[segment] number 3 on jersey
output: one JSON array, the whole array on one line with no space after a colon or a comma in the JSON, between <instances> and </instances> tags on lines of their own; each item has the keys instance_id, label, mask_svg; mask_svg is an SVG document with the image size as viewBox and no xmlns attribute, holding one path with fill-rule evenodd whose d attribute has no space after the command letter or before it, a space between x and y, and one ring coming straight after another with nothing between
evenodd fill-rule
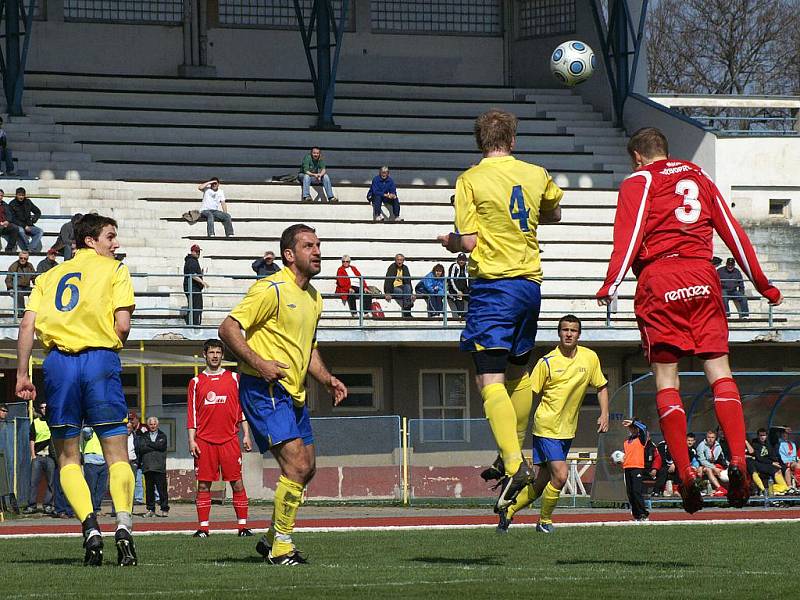
<instances>
[{"instance_id":1,"label":"number 3 on jersey","mask_svg":"<svg viewBox=\"0 0 800 600\"><path fill-rule=\"evenodd\" d=\"M512 190L509 207L510 214L512 219L518 222L521 231L525 232L529 231L528 219L529 217L529 210L526 208L522 188L520 185L515 185Z\"/></svg>"},{"instance_id":2,"label":"number 3 on jersey","mask_svg":"<svg viewBox=\"0 0 800 600\"><path fill-rule=\"evenodd\" d=\"M676 217L681 223L690 224L697 222L700 216L702 205L698 199L699 193L699 189L696 182L690 179L682 179L676 184L675 193L683 198L683 204L675 209L674 213Z\"/></svg>"},{"instance_id":3,"label":"number 3 on jersey","mask_svg":"<svg viewBox=\"0 0 800 600\"><path fill-rule=\"evenodd\" d=\"M79 300L79 289L75 283L70 283L69 280L75 278L80 282L82 273L77 272L65 274L60 280L56 290L55 301L55 305L58 310L62 312L68 312L74 309ZM65 297L69 291L68 301L65 305Z\"/></svg>"}]
</instances>

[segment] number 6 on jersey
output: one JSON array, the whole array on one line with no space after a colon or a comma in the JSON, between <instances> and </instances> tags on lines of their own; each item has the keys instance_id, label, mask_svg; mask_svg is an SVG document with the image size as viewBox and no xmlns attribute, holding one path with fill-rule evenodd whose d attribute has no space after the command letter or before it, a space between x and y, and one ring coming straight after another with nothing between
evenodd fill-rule
<instances>
[{"instance_id":1,"label":"number 6 on jersey","mask_svg":"<svg viewBox=\"0 0 800 600\"><path fill-rule=\"evenodd\" d=\"M55 305L58 310L62 312L68 312L74 309L79 300L79 289L75 283L69 283L69 280L75 278L80 282L82 274L78 272L65 274L60 280L56 290L55 301ZM65 294L68 290L70 294L68 303L64 304Z\"/></svg>"}]
</instances>

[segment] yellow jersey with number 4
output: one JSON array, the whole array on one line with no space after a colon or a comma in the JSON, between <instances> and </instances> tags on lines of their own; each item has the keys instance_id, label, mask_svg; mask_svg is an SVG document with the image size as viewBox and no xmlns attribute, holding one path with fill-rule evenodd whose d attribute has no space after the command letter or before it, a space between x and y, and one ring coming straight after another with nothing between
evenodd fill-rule
<instances>
[{"instance_id":1,"label":"yellow jersey with number 4","mask_svg":"<svg viewBox=\"0 0 800 600\"><path fill-rule=\"evenodd\" d=\"M544 168L518 160L511 156L485 158L478 164L460 175L456 183L455 206L455 227L458 234L477 234L477 244L469 258L469 272L472 277L495 279L519 277L541 282L542 275L537 234L540 212L550 212L557 207L564 192L558 187Z\"/></svg>"},{"instance_id":2,"label":"yellow jersey with number 4","mask_svg":"<svg viewBox=\"0 0 800 600\"><path fill-rule=\"evenodd\" d=\"M295 405L302 406L305 402L306 391L304 383L310 361L312 349L316 346L316 330L323 303L321 295L310 285L304 290L296 284L293 272L285 267L276 273L253 284L242 301L231 311L230 316L238 322L244 331L248 345L260 357L266 360L276 360L288 365L287 376L279 381L292 397ZM242 361L239 371L257 377L261 377L250 365Z\"/></svg>"},{"instance_id":3,"label":"yellow jersey with number 4","mask_svg":"<svg viewBox=\"0 0 800 600\"><path fill-rule=\"evenodd\" d=\"M84 248L77 251L73 258L62 263L36 278L26 310L36 313L35 328L37 336L47 351L55 347L64 352L76 353L89 348L121 349L123 345L114 328L114 314L117 309L135 306L133 287L128 267L115 259L99 255L93 249Z\"/></svg>"},{"instance_id":4,"label":"yellow jersey with number 4","mask_svg":"<svg viewBox=\"0 0 800 600\"><path fill-rule=\"evenodd\" d=\"M564 356L558 346L539 360L531 373L531 386L534 394L541 394L541 400L534 416L533 436L560 439L572 439L576 435L579 413L589 384L598 390L607 385L607 381L601 369L599 358L595 352L582 346L577 346L575 356L571 358Z\"/></svg>"}]
</instances>

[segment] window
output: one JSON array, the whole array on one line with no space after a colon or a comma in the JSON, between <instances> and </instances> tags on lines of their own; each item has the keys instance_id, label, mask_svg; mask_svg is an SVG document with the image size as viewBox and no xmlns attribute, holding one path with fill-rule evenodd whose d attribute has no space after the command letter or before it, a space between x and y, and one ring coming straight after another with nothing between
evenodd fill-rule
<instances>
[{"instance_id":1,"label":"window","mask_svg":"<svg viewBox=\"0 0 800 600\"><path fill-rule=\"evenodd\" d=\"M64 0L64 18L68 21L88 21L127 22L165 24L180 24L183 20L183 0Z\"/></svg>"},{"instance_id":2,"label":"window","mask_svg":"<svg viewBox=\"0 0 800 600\"><path fill-rule=\"evenodd\" d=\"M219 0L219 25L227 26L276 28L297 29L297 19L293 0L274 0L268 3L261 0ZM313 6L314 0L300 0L300 5L307 27ZM350 31L354 30L354 0L350 0L348 7L346 30ZM343 0L332 0L333 17L338 25Z\"/></svg>"},{"instance_id":3,"label":"window","mask_svg":"<svg viewBox=\"0 0 800 600\"><path fill-rule=\"evenodd\" d=\"M351 411L373 411L380 408L382 378L380 369L334 369L334 375L342 381L348 389L348 397L335 409Z\"/></svg>"},{"instance_id":4,"label":"window","mask_svg":"<svg viewBox=\"0 0 800 600\"><path fill-rule=\"evenodd\" d=\"M497 36L502 34L500 0L370 0L370 16L372 31L377 32L406 33L444 33Z\"/></svg>"},{"instance_id":5,"label":"window","mask_svg":"<svg viewBox=\"0 0 800 600\"><path fill-rule=\"evenodd\" d=\"M463 441L467 438L469 411L469 399L468 372L463 370L428 371L424 370L420 372L420 398L422 423L421 440L426 441Z\"/></svg>"},{"instance_id":6,"label":"window","mask_svg":"<svg viewBox=\"0 0 800 600\"><path fill-rule=\"evenodd\" d=\"M576 11L575 0L523 0L517 3L518 10L519 38L539 37L575 33L576 29Z\"/></svg>"},{"instance_id":7,"label":"window","mask_svg":"<svg viewBox=\"0 0 800 600\"><path fill-rule=\"evenodd\" d=\"M139 372L137 368L136 370L124 370L121 376L121 380L127 405L130 408L137 408L140 402L139 387Z\"/></svg>"},{"instance_id":8,"label":"window","mask_svg":"<svg viewBox=\"0 0 800 600\"><path fill-rule=\"evenodd\" d=\"M178 405L187 403L187 387L189 382L194 376L194 371L191 369L167 372L162 372L161 387L163 405Z\"/></svg>"},{"instance_id":9,"label":"window","mask_svg":"<svg viewBox=\"0 0 800 600\"><path fill-rule=\"evenodd\" d=\"M791 219L791 199L769 199L769 215L772 216L782 217L787 219Z\"/></svg>"}]
</instances>

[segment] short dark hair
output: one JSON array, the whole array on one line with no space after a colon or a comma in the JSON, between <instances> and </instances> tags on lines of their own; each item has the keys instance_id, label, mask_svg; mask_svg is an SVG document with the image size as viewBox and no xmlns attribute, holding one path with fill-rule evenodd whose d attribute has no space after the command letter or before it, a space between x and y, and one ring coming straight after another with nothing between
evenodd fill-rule
<instances>
[{"instance_id":1,"label":"short dark hair","mask_svg":"<svg viewBox=\"0 0 800 600\"><path fill-rule=\"evenodd\" d=\"M443 265L439 263L436 263L432 269L432 272L439 270L440 270L443 274L445 270Z\"/></svg>"},{"instance_id":2,"label":"short dark hair","mask_svg":"<svg viewBox=\"0 0 800 600\"><path fill-rule=\"evenodd\" d=\"M582 324L580 319L576 316L572 314L567 314L560 319L558 323L558 330L560 331L563 322L573 323L577 323L580 334L582 330Z\"/></svg>"},{"instance_id":3,"label":"short dark hair","mask_svg":"<svg viewBox=\"0 0 800 600\"><path fill-rule=\"evenodd\" d=\"M481 114L475 121L474 131L477 147L484 153L491 151L511 151L518 123L517 117L511 113L494 108Z\"/></svg>"},{"instance_id":4,"label":"short dark hair","mask_svg":"<svg viewBox=\"0 0 800 600\"><path fill-rule=\"evenodd\" d=\"M117 222L112 218L90 213L83 215L74 225L75 235L76 249L86 248L85 238L90 237L97 240L105 226L110 225L118 227Z\"/></svg>"},{"instance_id":5,"label":"short dark hair","mask_svg":"<svg viewBox=\"0 0 800 600\"><path fill-rule=\"evenodd\" d=\"M628 153L632 159L634 150L645 158L652 158L656 156L668 156L669 152L668 142L666 137L659 129L652 127L645 127L638 130L632 135L628 143L627 148Z\"/></svg>"},{"instance_id":6,"label":"short dark hair","mask_svg":"<svg viewBox=\"0 0 800 600\"><path fill-rule=\"evenodd\" d=\"M220 182L220 181L218 177L213 177L208 181L212 182L216 182L218 185Z\"/></svg>"},{"instance_id":7,"label":"short dark hair","mask_svg":"<svg viewBox=\"0 0 800 600\"><path fill-rule=\"evenodd\" d=\"M695 434L692 432L687 432L687 438L691 437L692 438L696 438Z\"/></svg>"},{"instance_id":8,"label":"short dark hair","mask_svg":"<svg viewBox=\"0 0 800 600\"><path fill-rule=\"evenodd\" d=\"M215 338L210 339L206 340L203 346L203 353L206 354L210 348L220 348L224 356L225 350L225 346L223 342L219 339Z\"/></svg>"},{"instance_id":9,"label":"short dark hair","mask_svg":"<svg viewBox=\"0 0 800 600\"><path fill-rule=\"evenodd\" d=\"M767 429L762 427L757 430L757 434L759 434L760 436L761 433L768 434Z\"/></svg>"},{"instance_id":10,"label":"short dark hair","mask_svg":"<svg viewBox=\"0 0 800 600\"><path fill-rule=\"evenodd\" d=\"M289 249L294 250L297 242L297 235L304 232L315 233L316 229L304 224L294 224L283 231L280 241L280 246L281 260L286 265L286 261L284 255L285 250Z\"/></svg>"},{"instance_id":11,"label":"short dark hair","mask_svg":"<svg viewBox=\"0 0 800 600\"><path fill-rule=\"evenodd\" d=\"M23 187L17 187L15 193L21 193L26 194L26 189Z\"/></svg>"}]
</instances>

